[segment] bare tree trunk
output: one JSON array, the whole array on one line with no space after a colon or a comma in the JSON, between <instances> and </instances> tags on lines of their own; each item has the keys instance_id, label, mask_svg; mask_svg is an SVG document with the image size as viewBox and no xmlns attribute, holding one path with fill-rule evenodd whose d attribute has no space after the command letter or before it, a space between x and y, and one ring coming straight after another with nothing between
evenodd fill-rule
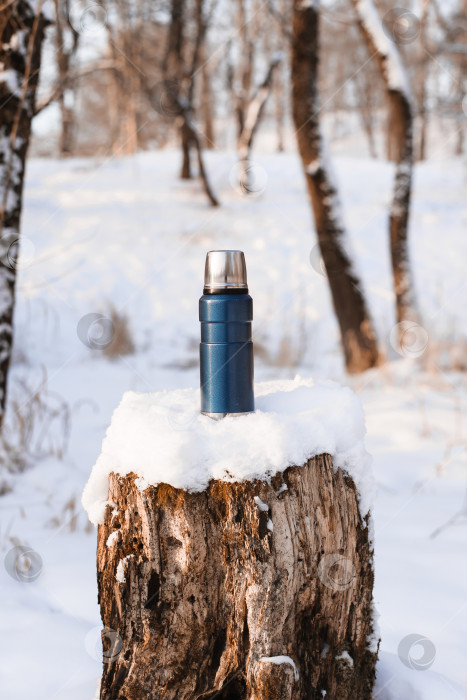
<instances>
[{"instance_id":1,"label":"bare tree trunk","mask_svg":"<svg viewBox=\"0 0 467 700\"><path fill-rule=\"evenodd\" d=\"M73 152L74 134L74 110L66 106L64 94L59 97L60 112L61 114L61 131L59 145L59 152L62 157L70 156Z\"/></svg>"},{"instance_id":2,"label":"bare tree trunk","mask_svg":"<svg viewBox=\"0 0 467 700\"><path fill-rule=\"evenodd\" d=\"M251 97L253 78L254 44L250 36L255 36L255 27L250 26L254 20L259 21L258 11L254 12L249 20L244 0L239 0L237 8L237 29L239 37L239 48L240 56L237 62L239 75L236 81L233 80L233 71L229 86L234 95L237 120L237 149L239 161L238 176L241 190L246 193L250 193L249 170L249 159L254 137L260 124L264 111L265 106L273 87L273 78L281 59L281 54L276 51L271 59L263 81L255 90L255 94Z\"/></svg>"},{"instance_id":3,"label":"bare tree trunk","mask_svg":"<svg viewBox=\"0 0 467 700\"><path fill-rule=\"evenodd\" d=\"M457 103L458 101L458 128L455 152L456 155L461 156L464 152L465 133L466 129L465 120L466 115L464 111L467 108L465 103L467 92L466 88L467 84L467 34L465 31L460 30L458 40L462 48L459 54L458 73L459 77L457 82L458 88ZM467 0L463 0L460 14L464 19L467 15ZM462 28L462 22L458 23Z\"/></svg>"},{"instance_id":4,"label":"bare tree trunk","mask_svg":"<svg viewBox=\"0 0 467 700\"><path fill-rule=\"evenodd\" d=\"M275 69L280 62L280 57L276 57L272 59L265 77L262 83L259 87L254 98L249 102L243 117L243 127L239 137L237 147L239 159L239 180L243 191L249 192L248 171L248 163L253 142L254 137L260 124L266 103L271 91L273 77Z\"/></svg>"},{"instance_id":5,"label":"bare tree trunk","mask_svg":"<svg viewBox=\"0 0 467 700\"><path fill-rule=\"evenodd\" d=\"M377 158L377 152L374 131L374 118L375 116L372 104L372 97L374 86L360 74L353 80L358 93L358 103L359 111L362 123L368 142L369 153L372 158Z\"/></svg>"},{"instance_id":6,"label":"bare tree trunk","mask_svg":"<svg viewBox=\"0 0 467 700\"><path fill-rule=\"evenodd\" d=\"M276 148L277 152L283 152L285 148L285 134L286 116L289 112L288 107L288 67L284 66L285 59L278 67L273 77L274 114L275 118L277 143ZM275 52L280 56L283 52L284 38L287 38L287 33L284 28L284 18L287 12L288 3L287 0L282 0L279 4L280 17L275 16L269 5L269 13L273 19L273 37L272 41Z\"/></svg>"},{"instance_id":7,"label":"bare tree trunk","mask_svg":"<svg viewBox=\"0 0 467 700\"><path fill-rule=\"evenodd\" d=\"M327 273L334 307L339 325L347 370L353 373L361 372L376 365L378 361L378 351L376 338L367 308L360 281L353 267L346 243L346 232L341 218L337 187L332 178L331 168L326 156L319 118L319 104L317 84L318 57L319 15L315 3L304 3L300 0L295 0L293 18L292 65L292 106L298 144L314 215L320 250Z\"/></svg>"},{"instance_id":8,"label":"bare tree trunk","mask_svg":"<svg viewBox=\"0 0 467 700\"><path fill-rule=\"evenodd\" d=\"M59 154L63 157L72 155L74 139L74 108L67 104L67 100L74 96L74 82L70 81L70 65L78 48L79 34L69 22L70 10L68 0L55 0L55 47L58 72L58 79L61 89L58 98L61 116L61 131L59 145ZM67 49L67 43L64 32L66 26L71 34L71 44Z\"/></svg>"},{"instance_id":9,"label":"bare tree trunk","mask_svg":"<svg viewBox=\"0 0 467 700\"><path fill-rule=\"evenodd\" d=\"M109 498L113 505L107 508L105 520L99 527L97 556L99 599L103 624L104 662L100 700L208 700L323 700L371 700L378 644L374 628L372 592L373 584L372 550L368 534L368 516L362 521L355 485L340 469L335 472L330 455L321 455L298 467L291 467L271 480L235 483L213 480L204 492L192 493L164 484L141 491L135 483L135 476L110 475Z\"/></svg>"},{"instance_id":10,"label":"bare tree trunk","mask_svg":"<svg viewBox=\"0 0 467 700\"><path fill-rule=\"evenodd\" d=\"M116 69L113 69L110 73L108 83L107 93L108 97L107 103L108 113L108 135L110 142L109 146L112 153L115 153L117 149L119 140L120 124L120 102L119 97L118 74ZM114 55L112 51L110 55Z\"/></svg>"},{"instance_id":11,"label":"bare tree trunk","mask_svg":"<svg viewBox=\"0 0 467 700\"><path fill-rule=\"evenodd\" d=\"M459 156L463 155L464 151L465 132L466 128L465 123L465 115L463 109L464 102L467 94L466 86L467 84L467 49L465 54L460 58L458 85L458 104L460 105L458 121L459 126L458 127L455 151L455 155Z\"/></svg>"},{"instance_id":12,"label":"bare tree trunk","mask_svg":"<svg viewBox=\"0 0 467 700\"><path fill-rule=\"evenodd\" d=\"M138 43L134 41L131 32L123 31L120 41L123 47L123 56L121 56L121 69L123 93L124 115L125 120L124 125L124 134L122 146L123 153L130 154L136 153L138 149L138 132L137 105L141 90L139 78L140 73L132 67L138 65L139 61L137 56L138 48ZM132 28L132 22L137 20L132 17L131 4L121 1L121 14L123 21L125 27Z\"/></svg>"},{"instance_id":13,"label":"bare tree trunk","mask_svg":"<svg viewBox=\"0 0 467 700\"><path fill-rule=\"evenodd\" d=\"M191 179L192 175L190 150L191 152L191 136L189 127L185 119L183 122L180 131L181 135L182 153L182 165L180 175L180 179Z\"/></svg>"},{"instance_id":14,"label":"bare tree trunk","mask_svg":"<svg viewBox=\"0 0 467 700\"><path fill-rule=\"evenodd\" d=\"M393 104L391 99L386 92L386 104L387 108L386 123L386 154L388 162L397 162L398 158L398 150L397 131L393 127Z\"/></svg>"},{"instance_id":15,"label":"bare tree trunk","mask_svg":"<svg viewBox=\"0 0 467 700\"><path fill-rule=\"evenodd\" d=\"M185 80L184 47L185 40L184 33L186 6L185 0L171 0L170 10L171 8L170 22L167 40L167 46L163 69L167 80L172 82L172 89L177 92L176 99L180 102ZM182 164L180 174L181 179L191 179L192 175L191 158L191 145L190 131L182 113L180 123L180 136L182 155Z\"/></svg>"},{"instance_id":16,"label":"bare tree trunk","mask_svg":"<svg viewBox=\"0 0 467 700\"><path fill-rule=\"evenodd\" d=\"M203 144L206 149L213 149L215 145L214 118L214 104L212 88L211 84L212 80L212 74L206 63L205 50L203 46L203 56L202 60L203 64L201 75L202 82L201 87L201 105L204 128L204 135Z\"/></svg>"},{"instance_id":17,"label":"bare tree trunk","mask_svg":"<svg viewBox=\"0 0 467 700\"><path fill-rule=\"evenodd\" d=\"M26 155L29 143L32 119L35 109L36 90L38 84L42 44L46 22L41 12L42 3L32 0L20 0L2 9L0 20L0 63L3 67L0 83L0 174L0 337L0 428L3 422L6 400L7 382L13 339L13 320L17 263L20 243L20 226Z\"/></svg>"},{"instance_id":18,"label":"bare tree trunk","mask_svg":"<svg viewBox=\"0 0 467 700\"><path fill-rule=\"evenodd\" d=\"M410 89L406 72L396 45L383 31L382 22L372 0L353 0L360 29L370 52L375 58L386 87L388 100L390 107L390 128L393 135L393 143L397 146L396 157L396 171L393 197L390 210L390 246L396 302L397 323L407 320L417 321L412 276L409 262L408 241L408 224L410 208L413 164L413 121Z\"/></svg>"},{"instance_id":19,"label":"bare tree trunk","mask_svg":"<svg viewBox=\"0 0 467 700\"><path fill-rule=\"evenodd\" d=\"M197 132L193 128L192 135L196 148L198 159L198 164L199 172L203 185L206 194L212 206L219 206L219 202L216 197L211 187L209 179L205 168L201 144Z\"/></svg>"},{"instance_id":20,"label":"bare tree trunk","mask_svg":"<svg viewBox=\"0 0 467 700\"><path fill-rule=\"evenodd\" d=\"M166 83L163 101L168 107L170 104L169 112L172 116L180 118L187 135L186 137L190 144L196 148L198 158L199 172L204 189L212 206L218 206L219 203L212 190L204 164L200 140L196 129L191 119L191 115L189 107L182 101L178 95L177 88L171 83ZM142 79L148 99L157 112L160 108L160 103L161 95L153 92L148 84Z\"/></svg>"},{"instance_id":21,"label":"bare tree trunk","mask_svg":"<svg viewBox=\"0 0 467 700\"><path fill-rule=\"evenodd\" d=\"M171 20L169 31L166 55L164 62L163 70L166 77L166 97L171 106L171 114L178 117L180 124L180 128L182 151L182 165L180 177L184 179L190 179L192 175L191 160L191 146L195 147L197 152L200 176L206 193L213 206L218 206L218 202L211 188L204 163L201 143L194 122L193 100L195 87L195 79L208 25L209 18L205 18L203 12L204 0L196 0L195 16L196 32L191 64L187 82L188 86L183 96L183 88L184 64L183 60L185 0L172 0L171 9ZM146 92L150 101L154 105L154 98L150 86L146 83Z\"/></svg>"},{"instance_id":22,"label":"bare tree trunk","mask_svg":"<svg viewBox=\"0 0 467 700\"><path fill-rule=\"evenodd\" d=\"M111 72L112 88L112 99L109 105L113 113L110 120L110 129L112 136L112 154L119 155L132 151L126 151L127 145L126 125L127 115L127 97L125 89L123 72L124 68L121 54L117 47L116 40L111 26L107 24L107 33L108 37L109 51L114 67Z\"/></svg>"},{"instance_id":23,"label":"bare tree trunk","mask_svg":"<svg viewBox=\"0 0 467 700\"><path fill-rule=\"evenodd\" d=\"M419 92L418 96L419 110L419 131L418 154L418 160L423 161L426 157L426 144L427 124L428 120L426 104L427 81L428 65L430 58L426 50L426 28L428 16L429 0L423 0L420 22L420 33L419 37L420 43L420 52L418 78Z\"/></svg>"},{"instance_id":24,"label":"bare tree trunk","mask_svg":"<svg viewBox=\"0 0 467 700\"><path fill-rule=\"evenodd\" d=\"M277 133L277 152L283 152L285 145L284 135L285 127L285 107L284 103L285 97L285 87L281 68L279 68L275 73L273 81L273 87L275 107L276 135Z\"/></svg>"},{"instance_id":25,"label":"bare tree trunk","mask_svg":"<svg viewBox=\"0 0 467 700\"><path fill-rule=\"evenodd\" d=\"M113 143L113 152L118 155L133 154L138 150L138 131L136 105L141 89L139 82L139 71L134 69L138 62L135 54L139 47L133 45L132 24L135 20L131 15L128 4L121 1L114 4L114 9L118 14L117 30L110 22L106 24L110 54L113 62L114 93L116 97L117 115L116 121L118 125L117 138Z\"/></svg>"},{"instance_id":26,"label":"bare tree trunk","mask_svg":"<svg viewBox=\"0 0 467 700\"><path fill-rule=\"evenodd\" d=\"M241 139L241 134L244 129L247 105L249 104L253 75L254 45L249 36L249 25L244 0L238 0L237 5L237 31L239 38L240 55L237 64L239 67L239 79L236 80L237 86L232 81L232 85L235 91L235 108L237 119L237 140Z\"/></svg>"}]
</instances>

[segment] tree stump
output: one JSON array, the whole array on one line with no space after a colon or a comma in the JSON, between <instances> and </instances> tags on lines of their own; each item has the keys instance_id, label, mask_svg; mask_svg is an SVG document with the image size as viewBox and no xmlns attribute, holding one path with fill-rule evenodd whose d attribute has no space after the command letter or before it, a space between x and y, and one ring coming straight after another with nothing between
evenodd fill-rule
<instances>
[{"instance_id":1,"label":"tree stump","mask_svg":"<svg viewBox=\"0 0 467 700\"><path fill-rule=\"evenodd\" d=\"M225 482L213 479L204 492L190 492L161 483L141 490L134 474L123 476L110 474L109 501L104 522L99 526L97 555L99 598L104 629L104 664L100 700L205 700L214 698L236 700L370 700L374 683L378 641L373 626L373 576L372 547L368 533L369 516L362 520L354 481L340 469L334 470L331 457L325 454L310 459L304 466L291 466L268 481Z\"/></svg>"}]
</instances>

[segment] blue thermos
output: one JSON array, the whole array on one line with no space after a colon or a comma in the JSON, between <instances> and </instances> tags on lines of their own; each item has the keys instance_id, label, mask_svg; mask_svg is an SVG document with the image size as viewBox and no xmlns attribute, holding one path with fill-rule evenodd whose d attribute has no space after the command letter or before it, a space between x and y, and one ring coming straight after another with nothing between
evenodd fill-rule
<instances>
[{"instance_id":1,"label":"blue thermos","mask_svg":"<svg viewBox=\"0 0 467 700\"><path fill-rule=\"evenodd\" d=\"M236 415L254 411L254 397L253 380L254 376L252 332L253 303L248 291L245 259L242 251L234 250L217 250L207 252L203 295L199 301L199 317L201 324L200 363L201 403L201 412L215 419L220 419L227 415Z\"/></svg>"}]
</instances>

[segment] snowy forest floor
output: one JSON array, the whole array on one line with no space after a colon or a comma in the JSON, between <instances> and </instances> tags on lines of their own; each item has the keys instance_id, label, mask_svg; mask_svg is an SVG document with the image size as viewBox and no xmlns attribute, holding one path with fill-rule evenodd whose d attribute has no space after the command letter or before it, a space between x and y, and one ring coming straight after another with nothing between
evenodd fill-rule
<instances>
[{"instance_id":1,"label":"snowy forest floor","mask_svg":"<svg viewBox=\"0 0 467 700\"><path fill-rule=\"evenodd\" d=\"M411 220L411 251L422 321L415 358L402 355L391 345L390 334L395 322L388 249L387 212L392 186L393 166L371 160L339 157L336 163L351 240L379 337L389 360L381 368L351 379L344 374L336 325L327 286L314 250L316 240L298 158L293 154L256 154L254 172L259 196L246 199L235 187L235 159L232 153L207 153L210 176L223 205L218 209L208 208L198 180L183 182L178 179L179 153L169 150L102 162L87 160L32 160L28 167L16 317L16 333L6 433L9 457L17 460L18 473L1 472L1 544L3 558L12 545L31 545L42 558L43 568L36 581L22 584L1 570L0 641L2 696L9 700L92 700L100 673L99 616L95 570L96 535L80 505L80 497L112 413L125 390L154 391L198 385L198 306L206 250L235 247L245 251L255 315L256 380L302 376L336 379L358 392L366 412L368 449L373 456L378 490L374 513L376 554L376 598L382 638L376 695L377 700L453 700L465 697L467 624L467 429L466 420L467 358L465 166L458 160L434 160L417 166ZM129 330L135 352L111 358L87 346L80 318L92 313L112 313L116 328ZM406 666L398 656L399 642L413 633L430 640L414 646ZM426 670L416 669L419 658Z\"/></svg>"}]
</instances>

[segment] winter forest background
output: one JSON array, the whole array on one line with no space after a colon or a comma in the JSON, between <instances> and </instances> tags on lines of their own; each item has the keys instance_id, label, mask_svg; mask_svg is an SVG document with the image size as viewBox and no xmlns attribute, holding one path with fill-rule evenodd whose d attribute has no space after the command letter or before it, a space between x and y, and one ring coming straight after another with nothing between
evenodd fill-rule
<instances>
[{"instance_id":1,"label":"winter forest background","mask_svg":"<svg viewBox=\"0 0 467 700\"><path fill-rule=\"evenodd\" d=\"M82 700L96 696L102 661L95 575L95 535L79 500L112 414L125 390L153 391L198 386L198 306L206 251L223 247L245 250L254 311L255 380L301 376L336 380L353 388L363 403L377 486L375 525L376 597L381 635L375 700L453 700L466 697L467 589L466 261L467 3L463 0L412 0L400 7L384 0L301 1L271 0L104 0L6 0L0 6L0 435L1 651L0 687L7 700Z\"/></svg>"}]
</instances>

